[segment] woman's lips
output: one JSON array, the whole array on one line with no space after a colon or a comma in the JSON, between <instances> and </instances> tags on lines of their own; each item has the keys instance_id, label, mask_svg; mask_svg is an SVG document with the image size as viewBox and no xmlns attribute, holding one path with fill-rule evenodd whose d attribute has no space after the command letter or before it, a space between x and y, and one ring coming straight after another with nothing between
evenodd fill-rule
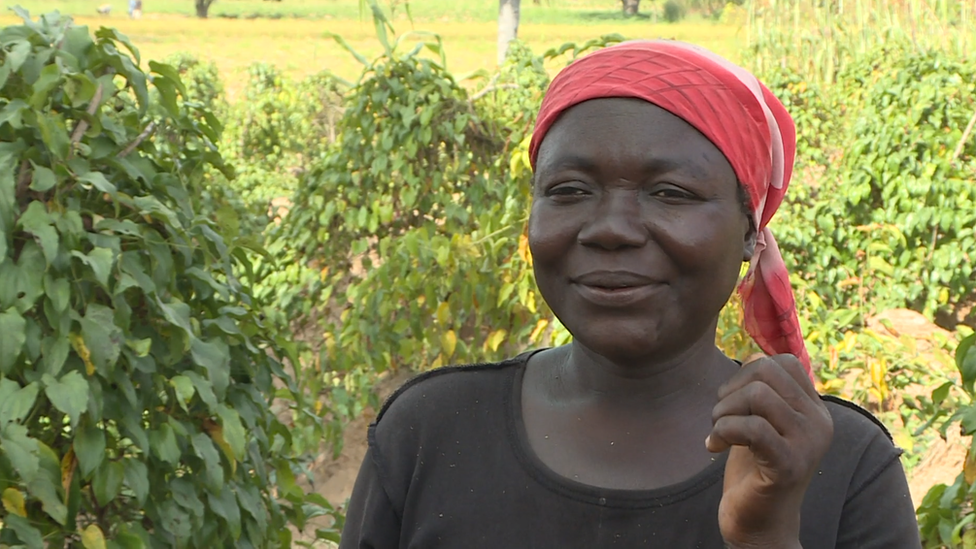
<instances>
[{"instance_id":1,"label":"woman's lips","mask_svg":"<svg viewBox=\"0 0 976 549\"><path fill-rule=\"evenodd\" d=\"M649 298L665 286L665 284L653 283L623 287L607 287L575 283L575 287L583 299L595 305L606 307L620 307L632 305Z\"/></svg>"}]
</instances>

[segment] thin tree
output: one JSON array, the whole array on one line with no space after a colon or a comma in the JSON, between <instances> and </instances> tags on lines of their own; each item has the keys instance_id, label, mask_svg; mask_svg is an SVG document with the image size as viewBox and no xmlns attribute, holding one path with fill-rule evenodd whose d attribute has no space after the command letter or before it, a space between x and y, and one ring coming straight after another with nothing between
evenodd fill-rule
<instances>
[{"instance_id":1,"label":"thin tree","mask_svg":"<svg viewBox=\"0 0 976 549\"><path fill-rule=\"evenodd\" d=\"M498 62L500 66L504 62L510 41L517 39L517 35L519 22L520 0L499 0L498 37Z\"/></svg>"},{"instance_id":2,"label":"thin tree","mask_svg":"<svg viewBox=\"0 0 976 549\"><path fill-rule=\"evenodd\" d=\"M196 15L200 18L207 18L208 16L209 8L215 0L195 0Z\"/></svg>"}]
</instances>

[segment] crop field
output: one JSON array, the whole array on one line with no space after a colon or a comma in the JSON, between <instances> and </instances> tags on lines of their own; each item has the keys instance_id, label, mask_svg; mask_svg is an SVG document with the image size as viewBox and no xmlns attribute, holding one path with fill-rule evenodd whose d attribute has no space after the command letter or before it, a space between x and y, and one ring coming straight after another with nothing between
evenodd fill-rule
<instances>
[{"instance_id":1,"label":"crop field","mask_svg":"<svg viewBox=\"0 0 976 549\"><path fill-rule=\"evenodd\" d=\"M338 46L326 33L339 33L353 48L371 58L380 52L371 19L361 15L356 0L315 0L274 2L247 0L220 0L212 5L210 20L194 18L192 0L146 0L141 20L129 19L125 0L108 0L113 6L109 16L98 16L95 9L102 4L95 0L22 0L16 3L6 0L6 7L20 5L35 15L57 9L94 29L103 25L117 28L135 43L146 60L159 60L182 51L215 62L232 98L243 84L247 66L258 61L273 64L288 76L299 78L326 69L347 80L357 79L362 68L349 53ZM629 38L674 38L698 43L734 58L743 37L739 27L696 18L676 24L656 23L650 20L625 20L613 0L552 0L537 6L525 1L518 36L537 52L569 42L581 42L605 34L620 33ZM472 0L459 7L444 7L451 2L427 1L411 2L410 20L402 7L394 17L397 32L424 31L440 34L444 42L450 70L457 75L480 69L491 69L496 64L497 2ZM10 11L0 17L0 24L14 23L18 19Z\"/></svg>"}]
</instances>

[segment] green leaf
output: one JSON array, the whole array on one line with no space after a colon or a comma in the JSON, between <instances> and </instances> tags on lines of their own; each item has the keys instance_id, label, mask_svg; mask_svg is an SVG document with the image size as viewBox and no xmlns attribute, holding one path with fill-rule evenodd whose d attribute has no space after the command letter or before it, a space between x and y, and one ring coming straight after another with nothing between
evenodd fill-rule
<instances>
[{"instance_id":1,"label":"green leaf","mask_svg":"<svg viewBox=\"0 0 976 549\"><path fill-rule=\"evenodd\" d=\"M16 40L10 47L8 52L7 52L5 64L9 66L12 72L15 72L19 70L31 52L31 45L29 41L25 40Z\"/></svg>"},{"instance_id":2,"label":"green leaf","mask_svg":"<svg viewBox=\"0 0 976 549\"><path fill-rule=\"evenodd\" d=\"M124 468L123 464L116 461L103 461L95 473L92 483L94 494L96 499L100 505L105 506L115 498L118 494L122 484L124 473Z\"/></svg>"},{"instance_id":3,"label":"green leaf","mask_svg":"<svg viewBox=\"0 0 976 549\"><path fill-rule=\"evenodd\" d=\"M57 488L52 479L45 475L37 475L28 485L28 491L36 498L41 501L43 510L56 521L64 526L67 522L68 509L58 492Z\"/></svg>"},{"instance_id":4,"label":"green leaf","mask_svg":"<svg viewBox=\"0 0 976 549\"><path fill-rule=\"evenodd\" d=\"M203 460L205 465L207 487L211 490L219 490L224 482L224 473L220 458L218 451L211 438L206 433L196 433L191 438L192 445L197 456Z\"/></svg>"},{"instance_id":5,"label":"green leaf","mask_svg":"<svg viewBox=\"0 0 976 549\"><path fill-rule=\"evenodd\" d=\"M123 463L125 484L133 491L140 505L144 504L150 492L150 486L148 476L148 471L145 463L134 458L125 458Z\"/></svg>"},{"instance_id":6,"label":"green leaf","mask_svg":"<svg viewBox=\"0 0 976 549\"><path fill-rule=\"evenodd\" d=\"M9 124L15 130L23 127L23 112L29 108L29 105L21 99L14 99L7 104L3 109L0 109L0 128L5 124Z\"/></svg>"},{"instance_id":7,"label":"green leaf","mask_svg":"<svg viewBox=\"0 0 976 549\"><path fill-rule=\"evenodd\" d=\"M239 538L241 531L241 526L240 507L233 493L228 486L224 485L217 496L212 493L208 493L208 500L209 508L216 514L221 517L228 523L233 540Z\"/></svg>"},{"instance_id":8,"label":"green leaf","mask_svg":"<svg viewBox=\"0 0 976 549\"><path fill-rule=\"evenodd\" d=\"M0 314L0 373L6 375L12 372L26 340L26 321L15 309L11 308ZM10 283L6 280L0 280L0 284Z\"/></svg>"},{"instance_id":9,"label":"green leaf","mask_svg":"<svg viewBox=\"0 0 976 549\"><path fill-rule=\"evenodd\" d=\"M19 422L23 420L34 406L39 389L38 385L35 381L22 388L16 381L3 377L0 381L0 427L12 422Z\"/></svg>"},{"instance_id":10,"label":"green leaf","mask_svg":"<svg viewBox=\"0 0 976 549\"><path fill-rule=\"evenodd\" d=\"M44 549L43 539L39 530L33 527L27 519L8 512L8 514L3 518L4 526L8 527L14 531L22 544L30 549Z\"/></svg>"},{"instance_id":11,"label":"green leaf","mask_svg":"<svg viewBox=\"0 0 976 549\"><path fill-rule=\"evenodd\" d=\"M344 49L350 53L361 64L365 67L370 65L368 60L354 49L343 37L335 33L327 32L323 36L331 38Z\"/></svg>"},{"instance_id":12,"label":"green leaf","mask_svg":"<svg viewBox=\"0 0 976 549\"><path fill-rule=\"evenodd\" d=\"M58 86L61 79L61 72L60 67L56 64L51 64L46 66L42 69L38 78L33 85L33 94L30 101L32 106L36 109L42 109L47 101L49 93Z\"/></svg>"},{"instance_id":13,"label":"green leaf","mask_svg":"<svg viewBox=\"0 0 976 549\"><path fill-rule=\"evenodd\" d=\"M184 477L174 479L169 485L170 491L174 501L179 505L190 512L191 516L204 516L204 511L203 502L199 499L194 484L189 481Z\"/></svg>"},{"instance_id":14,"label":"green leaf","mask_svg":"<svg viewBox=\"0 0 976 549\"><path fill-rule=\"evenodd\" d=\"M0 447L24 483L29 483L37 476L39 469L38 445L36 440L29 437L27 428L22 425L13 423L5 426L0 433Z\"/></svg>"},{"instance_id":15,"label":"green leaf","mask_svg":"<svg viewBox=\"0 0 976 549\"><path fill-rule=\"evenodd\" d=\"M71 346L68 336L59 334L53 338L53 343L48 344L43 348L42 361L40 371L51 376L57 376L60 372L70 352Z\"/></svg>"},{"instance_id":16,"label":"green leaf","mask_svg":"<svg viewBox=\"0 0 976 549\"><path fill-rule=\"evenodd\" d=\"M246 434L238 413L232 408L223 404L217 405L217 414L220 420L220 423L223 428L223 434L224 438L230 446L236 456L245 456L244 452L246 441Z\"/></svg>"},{"instance_id":17,"label":"green leaf","mask_svg":"<svg viewBox=\"0 0 976 549\"><path fill-rule=\"evenodd\" d=\"M126 339L126 346L130 348L138 357L144 357L148 355L151 349L152 339L150 338L147 338L138 340Z\"/></svg>"},{"instance_id":18,"label":"green leaf","mask_svg":"<svg viewBox=\"0 0 976 549\"><path fill-rule=\"evenodd\" d=\"M149 440L142 423L141 418L134 413L124 414L122 420L122 425L126 433L133 441L142 452L147 453L150 451Z\"/></svg>"},{"instance_id":19,"label":"green leaf","mask_svg":"<svg viewBox=\"0 0 976 549\"><path fill-rule=\"evenodd\" d=\"M50 275L46 275L44 281L44 289L47 296L50 299L55 311L61 313L66 311L70 303L70 282L65 278L54 278Z\"/></svg>"},{"instance_id":20,"label":"green leaf","mask_svg":"<svg viewBox=\"0 0 976 549\"><path fill-rule=\"evenodd\" d=\"M181 407L185 410L187 409L186 405L190 402L195 392L192 380L184 375L176 375L170 381L170 383L174 388Z\"/></svg>"},{"instance_id":21,"label":"green leaf","mask_svg":"<svg viewBox=\"0 0 976 549\"><path fill-rule=\"evenodd\" d=\"M161 103L172 118L178 118L180 115L180 110L177 101L177 88L173 81L165 78L158 77L153 79L153 83L159 92Z\"/></svg>"},{"instance_id":22,"label":"green leaf","mask_svg":"<svg viewBox=\"0 0 976 549\"><path fill-rule=\"evenodd\" d=\"M123 44L129 51L137 64L141 62L140 52L126 35L113 28L102 27L94 33L99 40L109 40L116 41Z\"/></svg>"},{"instance_id":23,"label":"green leaf","mask_svg":"<svg viewBox=\"0 0 976 549\"><path fill-rule=\"evenodd\" d=\"M54 262L57 255L59 240L58 234L53 225L53 220L42 201L32 201L19 219L19 223L26 231L31 233L38 241L48 265Z\"/></svg>"},{"instance_id":24,"label":"green leaf","mask_svg":"<svg viewBox=\"0 0 976 549\"><path fill-rule=\"evenodd\" d=\"M40 131L42 139L47 148L57 159L62 160L67 159L70 144L68 135L63 117L59 114L50 114L34 110L34 115L37 121L37 126Z\"/></svg>"},{"instance_id":25,"label":"green leaf","mask_svg":"<svg viewBox=\"0 0 976 549\"><path fill-rule=\"evenodd\" d=\"M973 393L974 380L976 382L976 334L972 334L961 341L957 347L955 358L956 364L961 376L964 388L971 394Z\"/></svg>"},{"instance_id":26,"label":"green leaf","mask_svg":"<svg viewBox=\"0 0 976 549\"><path fill-rule=\"evenodd\" d=\"M115 254L109 248L96 247L87 255L76 250L72 251L72 255L78 258L85 264L91 268L96 280L103 288L108 289L108 279L111 273L115 258Z\"/></svg>"},{"instance_id":27,"label":"green leaf","mask_svg":"<svg viewBox=\"0 0 976 549\"><path fill-rule=\"evenodd\" d=\"M186 337L183 352L190 350L191 342L190 337L194 334L189 322L190 316L190 308L184 303L175 299L169 303L165 303L157 298L156 302L166 320L172 325L181 329Z\"/></svg>"},{"instance_id":28,"label":"green leaf","mask_svg":"<svg viewBox=\"0 0 976 549\"><path fill-rule=\"evenodd\" d=\"M285 497L298 498L302 496L302 489L297 485L294 474L288 461L280 460L276 466L276 475L277 485L279 489Z\"/></svg>"},{"instance_id":29,"label":"green leaf","mask_svg":"<svg viewBox=\"0 0 976 549\"><path fill-rule=\"evenodd\" d=\"M43 166L34 165L32 181L29 188L37 192L45 192L56 186L56 178L53 171Z\"/></svg>"},{"instance_id":30,"label":"green leaf","mask_svg":"<svg viewBox=\"0 0 976 549\"><path fill-rule=\"evenodd\" d=\"M215 340L208 342L194 338L191 347L191 354L195 363L205 368L214 391L219 399L223 397L230 382L230 353L227 344L220 340Z\"/></svg>"},{"instance_id":31,"label":"green leaf","mask_svg":"<svg viewBox=\"0 0 976 549\"><path fill-rule=\"evenodd\" d=\"M178 70L170 64L160 63L150 60L149 65L150 70L171 81L179 91L182 96L186 98L187 92ZM158 78L154 77L154 83Z\"/></svg>"},{"instance_id":32,"label":"green leaf","mask_svg":"<svg viewBox=\"0 0 976 549\"><path fill-rule=\"evenodd\" d=\"M101 172L92 171L78 178L79 181L90 184L99 191L107 194L115 200L118 196L118 192L116 186L107 180L107 179Z\"/></svg>"},{"instance_id":33,"label":"green leaf","mask_svg":"<svg viewBox=\"0 0 976 549\"><path fill-rule=\"evenodd\" d=\"M97 370L107 376L118 359L124 339L120 328L115 325L114 313L112 309L98 304L90 304L87 308L85 316L80 322L84 341L91 354L91 359Z\"/></svg>"},{"instance_id":34,"label":"green leaf","mask_svg":"<svg viewBox=\"0 0 976 549\"><path fill-rule=\"evenodd\" d=\"M57 380L53 376L45 374L41 377L45 385L45 394L54 406L69 417L72 427L77 425L81 415L87 407L89 394L89 383L78 370L73 370Z\"/></svg>"},{"instance_id":35,"label":"green leaf","mask_svg":"<svg viewBox=\"0 0 976 549\"><path fill-rule=\"evenodd\" d=\"M175 466L179 463L181 453L172 427L168 424L161 424L158 429L150 432L149 435L151 449L160 460L167 462Z\"/></svg>"},{"instance_id":36,"label":"green leaf","mask_svg":"<svg viewBox=\"0 0 976 549\"><path fill-rule=\"evenodd\" d=\"M215 410L217 406L217 400L210 382L198 373L193 371L187 371L183 374L191 380L197 393L210 410Z\"/></svg>"},{"instance_id":37,"label":"green leaf","mask_svg":"<svg viewBox=\"0 0 976 549\"><path fill-rule=\"evenodd\" d=\"M106 444L105 433L100 429L89 421L84 421L80 425L76 432L73 444L74 449L82 476L87 479L98 467L104 461Z\"/></svg>"}]
</instances>

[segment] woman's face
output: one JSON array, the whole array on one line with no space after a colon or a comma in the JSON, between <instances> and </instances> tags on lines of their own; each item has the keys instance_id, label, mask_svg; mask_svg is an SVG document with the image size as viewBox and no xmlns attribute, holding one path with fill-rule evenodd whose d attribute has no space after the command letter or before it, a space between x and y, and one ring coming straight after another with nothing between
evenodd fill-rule
<instances>
[{"instance_id":1,"label":"woman's face","mask_svg":"<svg viewBox=\"0 0 976 549\"><path fill-rule=\"evenodd\" d=\"M580 344L605 357L621 361L642 359L667 360L690 348L712 332L715 320L734 288L742 261L750 259L755 243L755 232L741 206L735 174L724 155L690 124L656 106L638 99L612 99L589 100L566 111L545 136L538 155L528 236L538 285L547 303Z\"/></svg>"}]
</instances>

